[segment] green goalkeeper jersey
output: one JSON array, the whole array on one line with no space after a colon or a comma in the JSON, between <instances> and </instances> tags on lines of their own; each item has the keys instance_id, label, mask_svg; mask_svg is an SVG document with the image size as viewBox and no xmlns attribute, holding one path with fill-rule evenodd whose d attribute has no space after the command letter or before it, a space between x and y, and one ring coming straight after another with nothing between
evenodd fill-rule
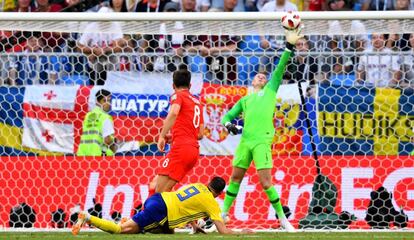
<instances>
[{"instance_id":1,"label":"green goalkeeper jersey","mask_svg":"<svg viewBox=\"0 0 414 240\"><path fill-rule=\"evenodd\" d=\"M263 89L258 92L248 95L240 99L226 115L222 118L222 124L229 122L237 117L243 112L244 126L242 136L242 141L254 143L271 143L272 140L275 133L274 124L274 114L277 100L276 95L279 87L282 81L282 79L286 66L291 54L290 50L286 49L283 53L277 67L273 72L270 80Z\"/></svg>"}]
</instances>

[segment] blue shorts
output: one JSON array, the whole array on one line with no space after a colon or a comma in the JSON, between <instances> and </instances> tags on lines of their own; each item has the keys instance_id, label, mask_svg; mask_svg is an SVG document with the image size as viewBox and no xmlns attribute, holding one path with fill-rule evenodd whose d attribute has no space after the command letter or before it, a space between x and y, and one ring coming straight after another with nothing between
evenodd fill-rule
<instances>
[{"instance_id":1,"label":"blue shorts","mask_svg":"<svg viewBox=\"0 0 414 240\"><path fill-rule=\"evenodd\" d=\"M164 201L162 198L160 193L156 193L145 201L144 206L144 210L136 214L132 218L132 220L137 223L141 231L149 232L153 232L157 230L168 229L167 214L167 209Z\"/></svg>"}]
</instances>

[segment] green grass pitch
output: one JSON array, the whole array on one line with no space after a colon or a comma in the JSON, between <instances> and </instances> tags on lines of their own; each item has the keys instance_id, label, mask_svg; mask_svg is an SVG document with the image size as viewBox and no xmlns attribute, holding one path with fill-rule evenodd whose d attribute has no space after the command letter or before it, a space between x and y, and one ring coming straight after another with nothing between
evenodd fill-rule
<instances>
[{"instance_id":1,"label":"green grass pitch","mask_svg":"<svg viewBox=\"0 0 414 240\"><path fill-rule=\"evenodd\" d=\"M31 233L11 232L0 232L0 239L15 240L35 239L44 240L50 240L54 239L61 240L106 240L143 239L176 240L180 239L191 240L211 240L215 239L226 240L235 239L239 240L244 239L256 239L260 240L264 239L281 240L331 240L362 240L369 239L398 240L414 240L414 232L342 232L306 232L290 233L260 233L245 235L229 235L225 236L217 234L199 235L190 235L183 233L172 235L154 235L150 234L140 235L110 235L112 234L89 232L81 233L77 236L73 236L68 232L58 232L35 232Z\"/></svg>"}]
</instances>

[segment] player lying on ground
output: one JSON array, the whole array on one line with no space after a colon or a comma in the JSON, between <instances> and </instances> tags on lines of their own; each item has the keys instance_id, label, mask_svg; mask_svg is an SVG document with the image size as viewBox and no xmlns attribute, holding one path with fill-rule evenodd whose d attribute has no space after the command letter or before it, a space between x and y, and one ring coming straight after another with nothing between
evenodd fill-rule
<instances>
[{"instance_id":1,"label":"player lying on ground","mask_svg":"<svg viewBox=\"0 0 414 240\"><path fill-rule=\"evenodd\" d=\"M159 137L157 146L159 151L164 152L165 145L168 140L167 134L172 131L171 150L163 161L155 179L155 192L160 193L166 191L171 191L175 184L183 179L187 172L191 170L196 163L199 155L199 146L198 141L203 137L203 126L202 107L199 100L190 93L191 83L191 74L185 65L180 65L178 70L173 73L173 88L175 92L171 97L171 108L164 122L164 125Z\"/></svg>"},{"instance_id":2,"label":"player lying on ground","mask_svg":"<svg viewBox=\"0 0 414 240\"><path fill-rule=\"evenodd\" d=\"M234 156L232 174L230 182L225 196L223 208L223 217L226 219L230 208L239 191L240 184L248 168L250 167L252 160L254 160L260 182L269 200L276 212L282 226L288 231L294 231L294 229L285 216L282 207L279 196L272 183L271 171L273 167L271 148L271 144L275 133L274 124L274 114L276 103L276 95L281 82L288 61L293 51L296 41L301 38L300 34L300 28L295 30L286 31L287 46L280 59L278 65L268 83L265 74L260 73L255 76L252 83L255 92L240 99L224 117L222 121L229 133L236 135L241 127L231 123L232 120L238 117L243 113L244 127L241 139Z\"/></svg>"},{"instance_id":3,"label":"player lying on ground","mask_svg":"<svg viewBox=\"0 0 414 240\"><path fill-rule=\"evenodd\" d=\"M85 223L87 223L109 233L124 234L131 234L144 232L159 233L173 233L175 228L184 226L189 222L200 232L204 231L192 222L200 218L210 217L221 234L233 234L238 233L226 228L223 222L219 206L215 198L220 195L225 187L225 181L220 177L214 177L207 186L200 183L188 185L175 192L169 192L157 193L150 197L145 203L144 210L134 215L132 219L120 224L93 216L84 211L79 213L77 222L72 229L72 234L77 235ZM243 231L244 234L250 231Z\"/></svg>"}]
</instances>

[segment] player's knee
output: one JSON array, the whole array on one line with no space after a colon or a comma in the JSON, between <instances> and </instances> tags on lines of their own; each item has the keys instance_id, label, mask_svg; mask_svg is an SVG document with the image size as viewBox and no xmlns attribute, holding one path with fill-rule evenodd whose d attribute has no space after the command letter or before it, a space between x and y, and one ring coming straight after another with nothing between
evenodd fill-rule
<instances>
[{"instance_id":1,"label":"player's knee","mask_svg":"<svg viewBox=\"0 0 414 240\"><path fill-rule=\"evenodd\" d=\"M265 189L265 190L270 188L271 186L272 188L272 184L271 179L266 179L267 178L263 179L260 179L260 183L263 189Z\"/></svg>"}]
</instances>

